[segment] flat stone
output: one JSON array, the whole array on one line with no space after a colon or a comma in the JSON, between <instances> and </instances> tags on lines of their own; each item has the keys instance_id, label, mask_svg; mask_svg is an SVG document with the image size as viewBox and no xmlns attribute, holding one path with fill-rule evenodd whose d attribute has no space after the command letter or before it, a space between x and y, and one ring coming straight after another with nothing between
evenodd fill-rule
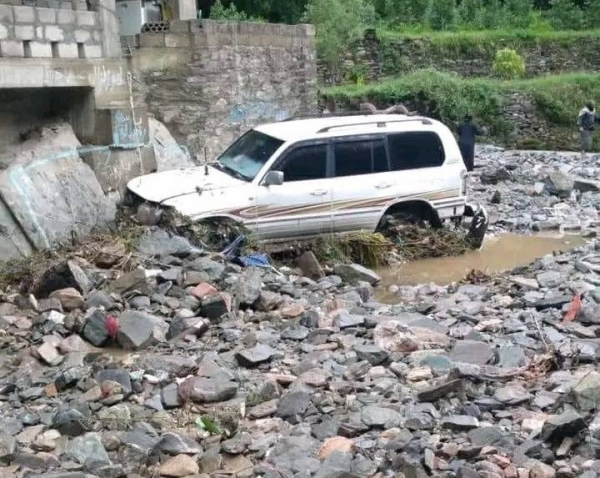
<instances>
[{"instance_id":1,"label":"flat stone","mask_svg":"<svg viewBox=\"0 0 600 478\"><path fill-rule=\"evenodd\" d=\"M555 288L562 284L564 280L563 276L559 272L553 271L547 271L537 275L537 281L540 286L546 288Z\"/></svg>"},{"instance_id":2,"label":"flat stone","mask_svg":"<svg viewBox=\"0 0 600 478\"><path fill-rule=\"evenodd\" d=\"M194 475L199 473L199 465L193 458L187 455L177 455L162 464L159 471L161 476L176 478L186 477L184 476Z\"/></svg>"},{"instance_id":3,"label":"flat stone","mask_svg":"<svg viewBox=\"0 0 600 478\"><path fill-rule=\"evenodd\" d=\"M204 300L205 298L214 296L218 294L218 290L215 287L208 283L200 283L192 290L191 294L200 300Z\"/></svg>"},{"instance_id":4,"label":"flat stone","mask_svg":"<svg viewBox=\"0 0 600 478\"><path fill-rule=\"evenodd\" d=\"M15 438L3 432L0 432L0 459L3 462L9 461L13 458L16 451L16 446L17 444Z\"/></svg>"},{"instance_id":5,"label":"flat stone","mask_svg":"<svg viewBox=\"0 0 600 478\"><path fill-rule=\"evenodd\" d=\"M335 266L333 272L340 277L346 282L352 284L356 284L359 282L366 282L372 285L375 285L381 281L381 277L373 271L367 268L357 264L340 264Z\"/></svg>"},{"instance_id":6,"label":"flat stone","mask_svg":"<svg viewBox=\"0 0 600 478\"><path fill-rule=\"evenodd\" d=\"M362 423L370 427L382 427L387 429L397 427L402 423L402 417L399 413L392 409L375 406L367 406L362 409L361 414Z\"/></svg>"},{"instance_id":7,"label":"flat stone","mask_svg":"<svg viewBox=\"0 0 600 478\"><path fill-rule=\"evenodd\" d=\"M522 387L518 386L509 386L511 385L496 389L494 395L494 399L502 403L509 405L516 405L530 400L532 396L527 390Z\"/></svg>"},{"instance_id":8,"label":"flat stone","mask_svg":"<svg viewBox=\"0 0 600 478\"><path fill-rule=\"evenodd\" d=\"M67 311L72 311L76 309L81 309L82 311L85 307L85 301L81 294L77 289L73 288L66 288L59 290L55 291L50 294L50 299L56 299L60 302L63 309Z\"/></svg>"},{"instance_id":9,"label":"flat stone","mask_svg":"<svg viewBox=\"0 0 600 478\"><path fill-rule=\"evenodd\" d=\"M293 326L284 330L281 334L282 339L298 341L302 341L306 339L309 335L309 331L306 327L300 326Z\"/></svg>"},{"instance_id":10,"label":"flat stone","mask_svg":"<svg viewBox=\"0 0 600 478\"><path fill-rule=\"evenodd\" d=\"M539 290L539 284L536 279L517 276L511 278L513 283L523 289L530 290Z\"/></svg>"},{"instance_id":11,"label":"flat stone","mask_svg":"<svg viewBox=\"0 0 600 478\"><path fill-rule=\"evenodd\" d=\"M566 437L573 437L586 428L586 424L582 417L572 410L568 410L559 415L553 416L546 420L542 429L542 438L546 441L559 441Z\"/></svg>"},{"instance_id":12,"label":"flat stone","mask_svg":"<svg viewBox=\"0 0 600 478\"><path fill-rule=\"evenodd\" d=\"M203 450L199 443L196 442L185 436L183 436L173 432L168 432L161 436L160 440L155 447L156 450L169 455L178 455L182 454L193 455L198 455L203 453Z\"/></svg>"},{"instance_id":13,"label":"flat stone","mask_svg":"<svg viewBox=\"0 0 600 478\"><path fill-rule=\"evenodd\" d=\"M111 461L102 443L99 435L95 433L90 433L83 436L75 438L69 443L67 450L68 456L83 465L96 467L102 465L110 465Z\"/></svg>"},{"instance_id":14,"label":"flat stone","mask_svg":"<svg viewBox=\"0 0 600 478\"><path fill-rule=\"evenodd\" d=\"M527 358L522 348L518 346L512 346L508 346L500 347L497 351L497 366L504 368L514 368L523 366L527 364Z\"/></svg>"},{"instance_id":15,"label":"flat stone","mask_svg":"<svg viewBox=\"0 0 600 478\"><path fill-rule=\"evenodd\" d=\"M146 347L154 343L165 342L169 327L168 323L159 317L141 312L127 310L120 316L117 339L120 345L125 349L134 350Z\"/></svg>"},{"instance_id":16,"label":"flat stone","mask_svg":"<svg viewBox=\"0 0 600 478\"><path fill-rule=\"evenodd\" d=\"M118 294L122 296L134 292L144 295L151 295L152 291L150 287L146 273L146 271L142 269L136 269L136 270L123 275L111 283L110 287L110 291Z\"/></svg>"},{"instance_id":17,"label":"flat stone","mask_svg":"<svg viewBox=\"0 0 600 478\"><path fill-rule=\"evenodd\" d=\"M105 312L101 310L95 310L86 319L83 329L81 333L83 337L93 345L97 347L102 347L111 339L107 326L107 316Z\"/></svg>"},{"instance_id":18,"label":"flat stone","mask_svg":"<svg viewBox=\"0 0 600 478\"><path fill-rule=\"evenodd\" d=\"M376 345L372 344L367 344L356 347L354 350L356 352L358 359L362 361L364 360L368 361L371 365L375 366L384 363L388 358L388 353Z\"/></svg>"},{"instance_id":19,"label":"flat stone","mask_svg":"<svg viewBox=\"0 0 600 478\"><path fill-rule=\"evenodd\" d=\"M365 321L365 317L360 315L353 315L345 311L339 311L334 315L333 320L333 324L341 329L360 326L363 325Z\"/></svg>"},{"instance_id":20,"label":"flat stone","mask_svg":"<svg viewBox=\"0 0 600 478\"><path fill-rule=\"evenodd\" d=\"M468 432L468 437L472 444L483 447L488 446L503 448L509 448L511 445L501 431L497 427L489 426L475 429Z\"/></svg>"},{"instance_id":21,"label":"flat stone","mask_svg":"<svg viewBox=\"0 0 600 478\"><path fill-rule=\"evenodd\" d=\"M236 354L236 358L240 364L245 367L254 367L263 363L268 362L271 358L273 354L273 350L269 346L262 344L257 344L256 346L250 349L246 349L241 351Z\"/></svg>"},{"instance_id":22,"label":"flat stone","mask_svg":"<svg viewBox=\"0 0 600 478\"><path fill-rule=\"evenodd\" d=\"M550 296L536 301L535 301L533 305L538 311L542 311L553 308L555 309L559 309L572 301L572 295L568 295L559 293L555 293Z\"/></svg>"},{"instance_id":23,"label":"flat stone","mask_svg":"<svg viewBox=\"0 0 600 478\"><path fill-rule=\"evenodd\" d=\"M449 354L449 358L454 362L458 362L482 366L488 363L493 358L494 354L492 348L486 343L477 341L465 340L457 341Z\"/></svg>"},{"instance_id":24,"label":"flat stone","mask_svg":"<svg viewBox=\"0 0 600 478\"><path fill-rule=\"evenodd\" d=\"M133 392L129 371L122 369L105 369L98 372L95 377L96 381L100 384L107 381L114 382L119 384L124 395L128 396Z\"/></svg>"},{"instance_id":25,"label":"flat stone","mask_svg":"<svg viewBox=\"0 0 600 478\"><path fill-rule=\"evenodd\" d=\"M572 389L572 393L576 403L580 410L587 411L596 409L598 404L600 401L600 372L592 371L584 376Z\"/></svg>"},{"instance_id":26,"label":"flat stone","mask_svg":"<svg viewBox=\"0 0 600 478\"><path fill-rule=\"evenodd\" d=\"M189 399L198 403L211 403L225 401L232 398L236 395L238 388L237 382L223 380L198 377L190 377L179 386L179 393L183 400Z\"/></svg>"},{"instance_id":27,"label":"flat stone","mask_svg":"<svg viewBox=\"0 0 600 478\"><path fill-rule=\"evenodd\" d=\"M283 396L279 402L277 409L276 416L292 423L297 423L298 418L302 417L310 405L311 401L311 394L304 392L289 392Z\"/></svg>"},{"instance_id":28,"label":"flat stone","mask_svg":"<svg viewBox=\"0 0 600 478\"><path fill-rule=\"evenodd\" d=\"M75 409L69 409L65 410L59 411L52 417L52 427L58 430L61 434L75 437L83 434L86 432L91 430L91 424L88 418L79 411Z\"/></svg>"},{"instance_id":29,"label":"flat stone","mask_svg":"<svg viewBox=\"0 0 600 478\"><path fill-rule=\"evenodd\" d=\"M60 363L63 359L56 347L49 342L46 342L36 349L36 353L46 364L51 365L56 365Z\"/></svg>"},{"instance_id":30,"label":"flat stone","mask_svg":"<svg viewBox=\"0 0 600 478\"><path fill-rule=\"evenodd\" d=\"M466 415L453 415L442 420L441 426L446 429L462 431L460 430L470 430L479 427L479 420L474 417Z\"/></svg>"},{"instance_id":31,"label":"flat stone","mask_svg":"<svg viewBox=\"0 0 600 478\"><path fill-rule=\"evenodd\" d=\"M163 229L152 229L145 232L138 241L138 252L143 255L148 256L169 256L184 257L194 252L201 252L201 249L192 246L188 240L183 237L171 234L167 231Z\"/></svg>"}]
</instances>

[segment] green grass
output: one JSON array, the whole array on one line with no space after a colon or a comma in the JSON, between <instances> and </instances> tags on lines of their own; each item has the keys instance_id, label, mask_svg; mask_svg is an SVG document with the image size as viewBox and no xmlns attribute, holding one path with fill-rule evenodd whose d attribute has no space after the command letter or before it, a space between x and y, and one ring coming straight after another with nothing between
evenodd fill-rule
<instances>
[{"instance_id":1,"label":"green grass","mask_svg":"<svg viewBox=\"0 0 600 478\"><path fill-rule=\"evenodd\" d=\"M536 55L539 49L551 51L559 64L553 65L556 70L561 69L562 59L570 51L579 52L589 64L600 44L600 29L579 31L505 30L422 32L394 31L379 29L377 33L380 43L382 71L385 76L396 76L400 72L409 72L419 68L435 68L453 59L457 64L466 59L475 60L490 64L489 74L491 74L491 64L498 49L510 48L525 56Z\"/></svg>"},{"instance_id":2,"label":"green grass","mask_svg":"<svg viewBox=\"0 0 600 478\"><path fill-rule=\"evenodd\" d=\"M576 132L575 123L578 112L588 99L600 98L600 74L586 73L575 73L506 81L489 78L462 78L458 75L430 70L423 70L407 74L398 78L362 86L348 85L326 88L321 91L324 100L334 100L339 110L354 109L363 101L370 101L381 107L404 102L422 113L440 120L449 125L453 125L468 113L472 113L479 123L487 125L490 131L490 136L503 142L509 142L513 132L513 123L504 113L504 107L509 94L519 92L531 98L535 107L535 114L546 122L549 129L557 128L561 135L571 135Z\"/></svg>"},{"instance_id":3,"label":"green grass","mask_svg":"<svg viewBox=\"0 0 600 478\"><path fill-rule=\"evenodd\" d=\"M450 31L399 31L384 29L377 29L377 35L383 42L406 40L424 40L436 45L442 46L447 45L474 44L493 44L501 41L570 43L579 39L600 38L600 29L586 30L534 30L530 29L498 30L472 30Z\"/></svg>"}]
</instances>

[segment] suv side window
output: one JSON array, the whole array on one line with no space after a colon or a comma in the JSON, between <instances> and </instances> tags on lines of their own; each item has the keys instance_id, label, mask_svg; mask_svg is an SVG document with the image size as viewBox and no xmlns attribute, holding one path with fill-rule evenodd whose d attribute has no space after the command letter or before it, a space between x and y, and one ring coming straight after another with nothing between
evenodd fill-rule
<instances>
[{"instance_id":1,"label":"suv side window","mask_svg":"<svg viewBox=\"0 0 600 478\"><path fill-rule=\"evenodd\" d=\"M436 167L441 166L445 160L445 152L441 141L438 135L433 132L408 132L388 135L388 139L390 151L391 168L396 171L403 170Z\"/></svg>"},{"instance_id":2,"label":"suv side window","mask_svg":"<svg viewBox=\"0 0 600 478\"><path fill-rule=\"evenodd\" d=\"M335 171L335 177L339 177L359 175L381 172L389 171L384 139L373 139L375 140L351 141L338 142L334 143Z\"/></svg>"},{"instance_id":3,"label":"suv side window","mask_svg":"<svg viewBox=\"0 0 600 478\"><path fill-rule=\"evenodd\" d=\"M319 144L317 145L309 145L296 148L286 154L282 161L276 168L284 173L284 182L324 179L327 175L327 144Z\"/></svg>"}]
</instances>

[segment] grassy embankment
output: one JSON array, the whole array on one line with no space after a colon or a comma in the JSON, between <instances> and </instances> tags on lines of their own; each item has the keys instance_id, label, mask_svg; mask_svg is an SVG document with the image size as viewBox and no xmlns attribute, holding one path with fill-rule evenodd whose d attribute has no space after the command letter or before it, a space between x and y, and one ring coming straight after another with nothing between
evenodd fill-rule
<instances>
[{"instance_id":1,"label":"grassy embankment","mask_svg":"<svg viewBox=\"0 0 600 478\"><path fill-rule=\"evenodd\" d=\"M471 112L480 124L487 125L491 138L504 144L512 144L535 149L576 149L577 145L575 121L578 112L588 99L596 99L600 104L600 74L588 73L575 73L506 81L490 78L462 78L457 75L430 70L421 70L393 79L365 85L346 85L322 89L322 97L327 100L334 100L338 108L355 108L360 102L368 100L380 106L404 103L409 104L422 113L439 119L450 126ZM528 98L535 108L531 113L543 124L546 131L540 139L533 132L524 137L515 133L515 120L507 114L505 108L510 101L514 102L515 94L520 98ZM596 137L594 143L595 150L600 151L600 138Z\"/></svg>"}]
</instances>

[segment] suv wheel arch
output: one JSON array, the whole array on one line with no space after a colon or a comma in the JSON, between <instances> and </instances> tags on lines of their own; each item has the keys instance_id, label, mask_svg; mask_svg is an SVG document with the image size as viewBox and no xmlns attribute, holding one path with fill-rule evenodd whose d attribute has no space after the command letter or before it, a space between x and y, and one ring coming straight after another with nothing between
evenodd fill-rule
<instances>
[{"instance_id":1,"label":"suv wheel arch","mask_svg":"<svg viewBox=\"0 0 600 478\"><path fill-rule=\"evenodd\" d=\"M410 200L396 203L392 205L385 211L380 220L377 229L383 227L389 218L400 219L414 223L420 223L424 222L428 223L435 228L439 228L443 225L435 208L428 202L424 200Z\"/></svg>"}]
</instances>

